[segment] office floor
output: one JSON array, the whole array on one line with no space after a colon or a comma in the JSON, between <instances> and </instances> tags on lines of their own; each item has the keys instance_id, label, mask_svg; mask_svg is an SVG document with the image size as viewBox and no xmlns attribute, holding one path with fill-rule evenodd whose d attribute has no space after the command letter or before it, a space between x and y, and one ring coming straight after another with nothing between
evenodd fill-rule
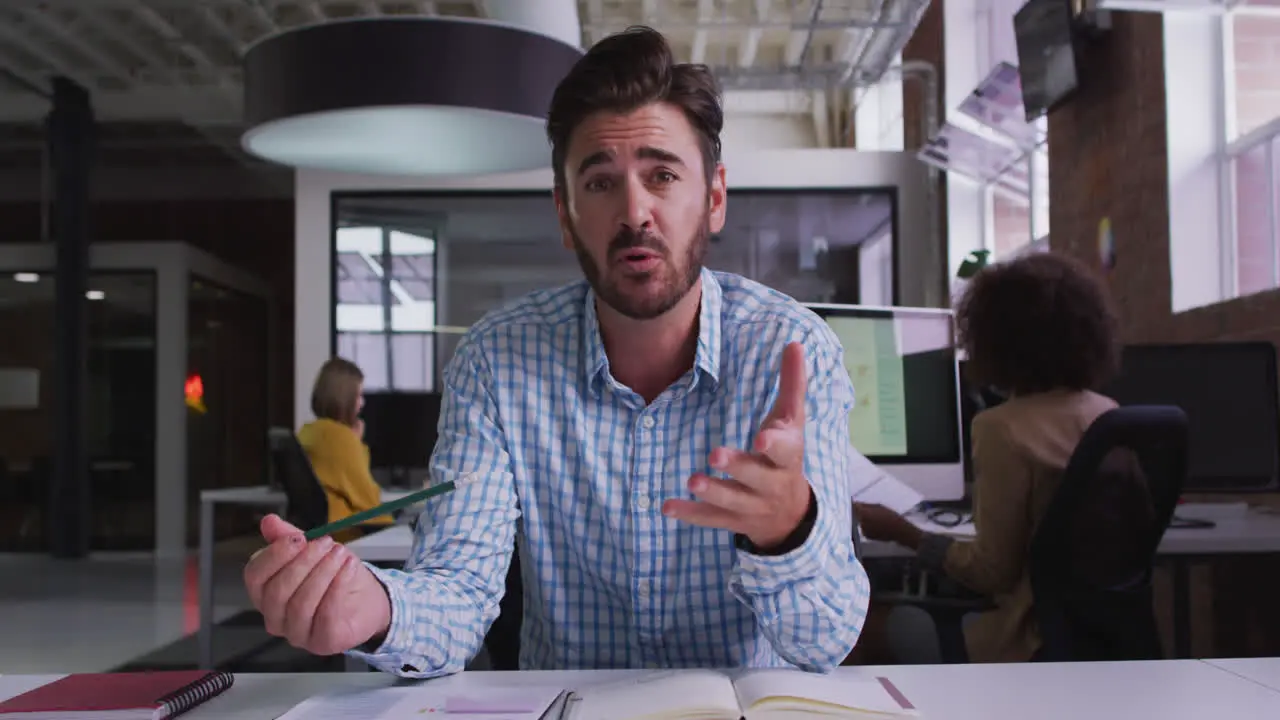
<instances>
[{"instance_id":1,"label":"office floor","mask_svg":"<svg viewBox=\"0 0 1280 720\"><path fill-rule=\"evenodd\" d=\"M83 561L61 561L42 555L0 554L0 674L103 671L120 665L194 632L198 618L194 552L190 561L156 561L146 553L97 554ZM241 579L244 551L235 547L219 552L215 570L216 593L215 618L218 622L250 607Z\"/></svg>"}]
</instances>

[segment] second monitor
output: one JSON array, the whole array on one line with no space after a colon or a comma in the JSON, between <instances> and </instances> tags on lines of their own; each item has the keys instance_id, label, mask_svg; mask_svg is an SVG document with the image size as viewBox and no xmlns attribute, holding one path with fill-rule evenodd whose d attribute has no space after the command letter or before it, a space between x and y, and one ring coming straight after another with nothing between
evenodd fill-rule
<instances>
[{"instance_id":1,"label":"second monitor","mask_svg":"<svg viewBox=\"0 0 1280 720\"><path fill-rule=\"evenodd\" d=\"M961 500L964 496L964 476L958 377L953 313L948 310L917 308L874 308L857 306L809 304L810 308L827 322L842 344L846 367L853 382L856 404L848 420L852 445L870 461L932 501Z\"/></svg>"},{"instance_id":2,"label":"second monitor","mask_svg":"<svg viewBox=\"0 0 1280 720\"><path fill-rule=\"evenodd\" d=\"M367 393L361 415L365 423L365 441L369 448L372 469L388 471L392 486L409 487L413 474L426 470L437 439L437 427L441 406L441 394L433 393L395 391L389 392Z\"/></svg>"}]
</instances>

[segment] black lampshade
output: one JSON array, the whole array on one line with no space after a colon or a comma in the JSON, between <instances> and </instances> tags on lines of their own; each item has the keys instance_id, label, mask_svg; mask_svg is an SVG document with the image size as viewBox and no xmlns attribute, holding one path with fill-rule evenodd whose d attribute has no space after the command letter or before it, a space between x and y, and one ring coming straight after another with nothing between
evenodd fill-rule
<instances>
[{"instance_id":1,"label":"black lampshade","mask_svg":"<svg viewBox=\"0 0 1280 720\"><path fill-rule=\"evenodd\" d=\"M554 38L513 26L463 18L407 17L364 19L317 24L274 35L254 45L244 57L245 150L257 156L293 167L368 173L419 175L485 174L549 167L550 153L545 136L545 120L554 89L583 51Z\"/></svg>"}]
</instances>

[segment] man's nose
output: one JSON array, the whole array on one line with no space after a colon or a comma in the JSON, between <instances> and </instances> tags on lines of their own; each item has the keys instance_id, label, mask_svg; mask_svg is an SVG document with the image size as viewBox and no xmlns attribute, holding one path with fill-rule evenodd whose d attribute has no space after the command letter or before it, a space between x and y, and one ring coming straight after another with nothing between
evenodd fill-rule
<instances>
[{"instance_id":1,"label":"man's nose","mask_svg":"<svg viewBox=\"0 0 1280 720\"><path fill-rule=\"evenodd\" d=\"M627 182L625 192L625 204L622 223L634 231L638 231L650 228L653 220L652 196L642 182L634 178L630 178Z\"/></svg>"}]
</instances>

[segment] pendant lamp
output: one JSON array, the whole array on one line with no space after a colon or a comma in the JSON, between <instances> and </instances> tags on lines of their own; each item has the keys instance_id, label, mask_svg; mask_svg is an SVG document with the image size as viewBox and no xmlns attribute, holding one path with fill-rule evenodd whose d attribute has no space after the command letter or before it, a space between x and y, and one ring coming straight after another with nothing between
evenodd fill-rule
<instances>
[{"instance_id":1,"label":"pendant lamp","mask_svg":"<svg viewBox=\"0 0 1280 720\"><path fill-rule=\"evenodd\" d=\"M251 154L289 167L362 173L408 175L475 175L538 169L550 166L550 153L545 134L545 121L554 89L582 54L582 50L561 40L516 26L466 18L438 17L383 17L329 22L293 29L267 38L252 46L244 56L244 111L247 128L241 144Z\"/></svg>"}]
</instances>

